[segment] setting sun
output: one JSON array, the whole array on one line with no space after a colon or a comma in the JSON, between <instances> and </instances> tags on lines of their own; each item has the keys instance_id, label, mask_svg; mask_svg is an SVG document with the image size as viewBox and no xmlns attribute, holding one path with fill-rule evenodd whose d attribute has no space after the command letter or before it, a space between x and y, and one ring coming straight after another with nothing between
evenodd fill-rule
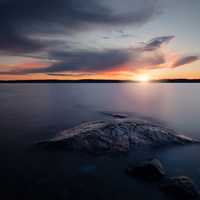
<instances>
[{"instance_id":1,"label":"setting sun","mask_svg":"<svg viewBox=\"0 0 200 200\"><path fill-rule=\"evenodd\" d=\"M138 75L136 78L137 81L144 82L148 82L150 79L149 75L145 74L140 74L142 75Z\"/></svg>"}]
</instances>

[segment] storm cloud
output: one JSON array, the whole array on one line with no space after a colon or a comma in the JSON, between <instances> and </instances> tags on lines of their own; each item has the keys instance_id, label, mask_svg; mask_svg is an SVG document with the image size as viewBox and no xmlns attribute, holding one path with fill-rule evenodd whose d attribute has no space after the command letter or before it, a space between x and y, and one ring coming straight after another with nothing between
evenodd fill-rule
<instances>
[{"instance_id":1,"label":"storm cloud","mask_svg":"<svg viewBox=\"0 0 200 200\"><path fill-rule=\"evenodd\" d=\"M151 40L138 47L127 48L117 49L106 49L97 51L93 50L91 51L85 50L67 51L69 52L61 51L57 51L49 53L49 58L56 61L48 67L43 68L31 69L26 69L20 72L22 73L51 73L72 71L77 72L95 72L112 70L119 67L123 65L128 65L130 70L137 70L143 67L148 68L154 68L159 65L165 63L165 58L164 54L160 50L161 46L173 38L175 36L167 36L163 37L154 38ZM157 42L151 42L154 41L159 41L159 46ZM151 52L150 49L150 45L151 47Z\"/></svg>"},{"instance_id":2,"label":"storm cloud","mask_svg":"<svg viewBox=\"0 0 200 200\"><path fill-rule=\"evenodd\" d=\"M54 52L50 55L52 59L57 60L57 62L50 66L46 68L32 69L21 71L23 73L46 73L53 72L74 71L81 71L85 72L100 71L108 70L118 66L126 63L129 59L129 51L125 50L118 50L112 49L114 50L106 50L97 52L93 51L85 51L63 52Z\"/></svg>"},{"instance_id":3,"label":"storm cloud","mask_svg":"<svg viewBox=\"0 0 200 200\"><path fill-rule=\"evenodd\" d=\"M17 52L28 52L47 51L49 43L40 38L41 35L52 35L57 33L70 35L80 31L84 31L89 29L100 28L103 26L114 26L130 24L136 25L143 24L156 16L159 12L158 0L126 0L122 1L114 0L105 1L93 0L48 0L9 0L5 1L0 0L0 25L1 29L0 34L0 53L4 53L11 54ZM122 9L127 3L126 9Z\"/></svg>"},{"instance_id":4,"label":"storm cloud","mask_svg":"<svg viewBox=\"0 0 200 200\"><path fill-rule=\"evenodd\" d=\"M1 56L0 71L1 75L11 74L16 75L24 75L42 73L42 75L71 73L82 74L94 74L109 71L123 71L136 72L140 70L147 70L163 68L173 68L191 63L199 60L199 57L190 52L184 56L173 50L167 51L167 45L178 35L175 30L174 34L158 35L157 34L164 31L168 32L161 26L165 26L165 21L163 21L167 15L163 12L171 12L171 7L175 11L178 7L171 1L164 3L166 1L157 0L73 0L0 0L0 58ZM147 37L151 38L155 34L158 36L146 41L142 40ZM147 23L146 28L141 26ZM160 26L163 31L159 31Z\"/></svg>"},{"instance_id":5,"label":"storm cloud","mask_svg":"<svg viewBox=\"0 0 200 200\"><path fill-rule=\"evenodd\" d=\"M9 72L4 72L0 73L1 74L26 74L43 73L47 74L70 73L94 73L110 71L118 69L118 68L128 70L133 72L140 70L148 70L162 68L176 67L187 64L191 63L199 59L199 57L194 55L186 56L179 56L170 67L169 62L166 57L166 53L162 51L164 46L168 44L176 36L159 36L161 37L156 37L146 42L141 43L137 46L129 48L105 49L94 49L90 50L86 49L70 49L70 48L66 51L62 50L58 51L52 51L54 50L48 52L49 65L46 67L33 68L17 69L12 70Z\"/></svg>"}]
</instances>

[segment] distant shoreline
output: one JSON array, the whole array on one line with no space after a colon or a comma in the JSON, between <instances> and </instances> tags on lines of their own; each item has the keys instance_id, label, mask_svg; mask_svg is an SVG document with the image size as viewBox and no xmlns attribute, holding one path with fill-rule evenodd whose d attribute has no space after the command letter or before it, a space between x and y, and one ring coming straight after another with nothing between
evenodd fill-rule
<instances>
[{"instance_id":1,"label":"distant shoreline","mask_svg":"<svg viewBox=\"0 0 200 200\"><path fill-rule=\"evenodd\" d=\"M124 80L108 80L100 79L102 80L96 79L90 79L72 80L60 80L53 79L49 80L0 80L0 84L3 83L141 83L140 81ZM152 83L200 83L200 79L164 79L160 80L152 80L148 82Z\"/></svg>"}]
</instances>

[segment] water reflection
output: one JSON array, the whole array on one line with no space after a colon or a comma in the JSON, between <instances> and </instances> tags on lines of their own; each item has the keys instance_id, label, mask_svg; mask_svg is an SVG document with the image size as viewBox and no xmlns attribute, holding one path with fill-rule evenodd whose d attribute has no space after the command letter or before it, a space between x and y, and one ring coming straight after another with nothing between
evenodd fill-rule
<instances>
[{"instance_id":1,"label":"water reflection","mask_svg":"<svg viewBox=\"0 0 200 200\"><path fill-rule=\"evenodd\" d=\"M158 192L157 188L152 185L142 183L126 177L124 172L127 162L125 158L119 157L104 159L88 160L84 157L76 157L72 154L64 152L50 152L32 151L28 148L36 141L54 136L58 132L62 130L73 126L85 121L100 119L107 117L101 112L121 112L136 113L140 115L151 117L164 122L173 128L183 132L194 137L200 137L199 133L200 127L199 121L200 115L200 84L172 84L141 83L137 84L0 84L0 128L1 132L0 137L0 160L1 166L0 175L1 177L0 184L9 199L13 199L17 197L25 194L33 199L37 199L43 195L49 194L48 199L57 199L51 195L60 194L67 190L66 183L71 175L77 171L87 174L94 173L98 170L98 175L106 185L106 189L117 196L127 199L138 196L141 199L147 199L146 194L150 193L154 199L165 199L164 195ZM157 153L157 156L162 160L170 174L182 174L190 176L200 184L199 173L200 160L198 154L199 150L198 146L190 146L178 148L170 149ZM144 159L146 156L138 154L139 159ZM73 178L75 185L79 180ZM151 156L149 151L147 157Z\"/></svg>"},{"instance_id":2,"label":"water reflection","mask_svg":"<svg viewBox=\"0 0 200 200\"><path fill-rule=\"evenodd\" d=\"M170 126L191 135L192 134L198 137L200 126L199 122L200 114L200 108L199 104L200 100L200 84L175 84L165 83L161 84L155 83L139 83L137 84L22 84L9 85L4 84L0 86L1 91L0 96L0 118L1 116L0 126L10 128L10 124L19 128L24 128L24 126L29 126L29 128L34 128L33 125L42 126L52 126L56 127L63 126L61 127L68 126L97 117L99 111L129 112L136 113L146 116L152 117L165 122Z\"/></svg>"}]
</instances>

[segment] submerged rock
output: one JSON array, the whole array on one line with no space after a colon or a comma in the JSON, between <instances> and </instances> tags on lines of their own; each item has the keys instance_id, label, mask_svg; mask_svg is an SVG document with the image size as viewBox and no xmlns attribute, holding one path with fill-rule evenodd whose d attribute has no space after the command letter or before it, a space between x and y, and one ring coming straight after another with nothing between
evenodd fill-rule
<instances>
[{"instance_id":1,"label":"submerged rock","mask_svg":"<svg viewBox=\"0 0 200 200\"><path fill-rule=\"evenodd\" d=\"M177 176L179 177L173 177L168 179L161 187L162 190L172 196L177 199L191 200L200 199L200 194L196 186L193 182L189 177L181 176Z\"/></svg>"},{"instance_id":2,"label":"submerged rock","mask_svg":"<svg viewBox=\"0 0 200 200\"><path fill-rule=\"evenodd\" d=\"M128 114L124 113L108 112L101 112L102 114L115 118L122 118L120 119L128 118Z\"/></svg>"},{"instance_id":3,"label":"submerged rock","mask_svg":"<svg viewBox=\"0 0 200 200\"><path fill-rule=\"evenodd\" d=\"M133 118L135 119L116 119L101 121L95 121L82 124L71 129L66 130L54 138L47 141L42 142L38 143L47 147L63 148L72 150L85 151L93 153L118 152L127 152L131 150L131 149L149 147L163 147L168 145L177 144L181 144L194 143L198 141L185 137L178 135L172 130L164 127L160 124L144 120Z\"/></svg>"},{"instance_id":4,"label":"submerged rock","mask_svg":"<svg viewBox=\"0 0 200 200\"><path fill-rule=\"evenodd\" d=\"M165 175L165 170L162 164L159 160L155 159L153 159L153 160L145 162L137 166L129 167L126 171L128 175L132 176L136 176L141 177L145 179L154 181L159 180Z\"/></svg>"}]
</instances>

